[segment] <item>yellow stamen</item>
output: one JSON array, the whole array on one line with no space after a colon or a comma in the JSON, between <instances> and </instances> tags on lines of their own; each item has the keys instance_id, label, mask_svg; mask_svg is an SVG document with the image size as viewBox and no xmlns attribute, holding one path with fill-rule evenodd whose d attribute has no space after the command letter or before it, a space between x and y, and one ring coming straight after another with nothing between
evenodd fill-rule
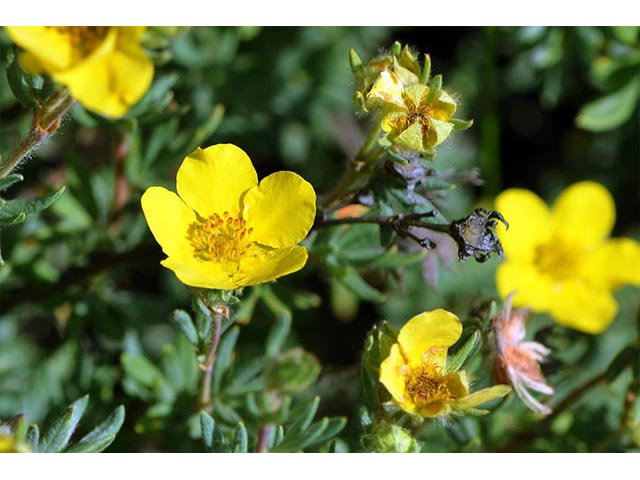
<instances>
[{"instance_id":1,"label":"yellow stamen","mask_svg":"<svg viewBox=\"0 0 640 480\"><path fill-rule=\"evenodd\" d=\"M443 375L441 368L430 364L424 364L419 367L411 369L406 380L406 391L411 401L419 408L423 408L436 403L443 403L450 399L454 398L447 384L447 377Z\"/></svg>"},{"instance_id":2,"label":"yellow stamen","mask_svg":"<svg viewBox=\"0 0 640 480\"><path fill-rule=\"evenodd\" d=\"M216 213L203 220L199 219L190 224L187 231L187 237L194 249L195 256L202 260L220 262L225 261L238 262L241 257L245 256L252 244L247 238L253 233L253 228L247 228L247 222L241 218L232 218L226 210L221 216Z\"/></svg>"}]
</instances>

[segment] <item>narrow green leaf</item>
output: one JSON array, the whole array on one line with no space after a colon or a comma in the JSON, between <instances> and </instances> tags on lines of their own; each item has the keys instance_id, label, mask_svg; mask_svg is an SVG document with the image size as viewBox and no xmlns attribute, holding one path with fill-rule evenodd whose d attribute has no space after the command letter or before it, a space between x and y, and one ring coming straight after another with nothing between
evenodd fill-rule
<instances>
[{"instance_id":1,"label":"narrow green leaf","mask_svg":"<svg viewBox=\"0 0 640 480\"><path fill-rule=\"evenodd\" d=\"M426 97L423 101L427 104L430 104L433 100L440 92L442 88L443 79L441 74L434 76L429 85L429 90Z\"/></svg>"},{"instance_id":2,"label":"narrow green leaf","mask_svg":"<svg viewBox=\"0 0 640 480\"><path fill-rule=\"evenodd\" d=\"M38 425L34 424L29 427L26 440L31 447L33 451L39 451L39 445L40 433Z\"/></svg>"},{"instance_id":3,"label":"narrow green leaf","mask_svg":"<svg viewBox=\"0 0 640 480\"><path fill-rule=\"evenodd\" d=\"M588 103L581 108L576 118L576 124L581 128L595 132L599 132L612 130L620 126L627 121L634 112L637 112L637 106L640 93L640 80L634 75L627 84L618 90Z\"/></svg>"},{"instance_id":4,"label":"narrow green leaf","mask_svg":"<svg viewBox=\"0 0 640 480\"><path fill-rule=\"evenodd\" d=\"M11 219L23 213L26 215L34 214L47 208L64 192L65 188L64 186L48 195L34 199L22 199L22 198L9 201L4 205L0 211L0 220L6 220Z\"/></svg>"},{"instance_id":5,"label":"narrow green leaf","mask_svg":"<svg viewBox=\"0 0 640 480\"><path fill-rule=\"evenodd\" d=\"M112 443L123 424L125 417L125 410L124 406L120 405L101 423L85 436L77 443L68 449L67 452L72 453L95 453L103 451Z\"/></svg>"},{"instance_id":6,"label":"narrow green leaf","mask_svg":"<svg viewBox=\"0 0 640 480\"><path fill-rule=\"evenodd\" d=\"M195 326L190 316L187 312L183 310L177 309L172 313L171 318L172 323L182 332L192 345L197 345L198 339L198 334Z\"/></svg>"},{"instance_id":7,"label":"narrow green leaf","mask_svg":"<svg viewBox=\"0 0 640 480\"><path fill-rule=\"evenodd\" d=\"M349 50L349 56L350 66L353 73L355 73L359 71L362 67L362 61L355 49L353 49L353 48Z\"/></svg>"},{"instance_id":8,"label":"narrow green leaf","mask_svg":"<svg viewBox=\"0 0 640 480\"><path fill-rule=\"evenodd\" d=\"M88 404L89 396L85 396L76 401L67 408L61 416L57 418L44 434L40 447L40 451L46 453L54 453L61 452L65 447L83 415Z\"/></svg>"},{"instance_id":9,"label":"narrow green leaf","mask_svg":"<svg viewBox=\"0 0 640 480\"><path fill-rule=\"evenodd\" d=\"M333 439L337 435L343 430L346 425L347 421L346 417L335 417L328 419L326 427L317 436L311 443L307 443L306 447L315 444L320 444Z\"/></svg>"},{"instance_id":10,"label":"narrow green leaf","mask_svg":"<svg viewBox=\"0 0 640 480\"><path fill-rule=\"evenodd\" d=\"M289 416L289 421L292 422L290 427L287 432L287 435L291 434L292 435L302 432L308 428L317 412L320 401L320 396L316 396L310 401L304 403L293 409Z\"/></svg>"},{"instance_id":11,"label":"narrow green leaf","mask_svg":"<svg viewBox=\"0 0 640 480\"><path fill-rule=\"evenodd\" d=\"M466 130L472 126L474 122L473 120L449 119L451 120L449 120L452 124L453 122L454 130L457 131Z\"/></svg>"},{"instance_id":12,"label":"narrow green leaf","mask_svg":"<svg viewBox=\"0 0 640 480\"><path fill-rule=\"evenodd\" d=\"M248 449L248 436L247 431L243 423L241 421L237 426L234 435L232 446L232 453L247 453Z\"/></svg>"},{"instance_id":13,"label":"narrow green leaf","mask_svg":"<svg viewBox=\"0 0 640 480\"><path fill-rule=\"evenodd\" d=\"M623 349L614 357L606 371L607 383L611 383L628 367L639 361L640 355L638 348L630 345Z\"/></svg>"},{"instance_id":14,"label":"narrow green leaf","mask_svg":"<svg viewBox=\"0 0 640 480\"><path fill-rule=\"evenodd\" d=\"M214 410L216 414L220 419L222 421L229 424L236 424L241 422L242 418L235 409L228 403L220 400L216 400L214 404Z\"/></svg>"},{"instance_id":15,"label":"narrow green leaf","mask_svg":"<svg viewBox=\"0 0 640 480\"><path fill-rule=\"evenodd\" d=\"M427 85L429 81L431 73L431 62L430 55L426 54L424 56L424 62L422 70L420 76L420 83L424 85Z\"/></svg>"},{"instance_id":16,"label":"narrow green leaf","mask_svg":"<svg viewBox=\"0 0 640 480\"><path fill-rule=\"evenodd\" d=\"M215 364L213 369L212 380L214 393L219 392L222 379L224 374L228 371L232 364L234 351L240 330L236 325L223 336L218 347Z\"/></svg>"},{"instance_id":17,"label":"narrow green leaf","mask_svg":"<svg viewBox=\"0 0 640 480\"><path fill-rule=\"evenodd\" d=\"M18 174L10 174L3 178L0 178L0 191L4 191L12 185L21 181L24 179L22 175Z\"/></svg>"},{"instance_id":18,"label":"narrow green leaf","mask_svg":"<svg viewBox=\"0 0 640 480\"><path fill-rule=\"evenodd\" d=\"M350 268L345 274L337 278L337 280L352 291L362 299L371 302L381 303L386 300L386 296L370 285L365 281L355 269Z\"/></svg>"},{"instance_id":19,"label":"narrow green leaf","mask_svg":"<svg viewBox=\"0 0 640 480\"><path fill-rule=\"evenodd\" d=\"M469 356L472 353L479 343L481 339L481 335L479 331L475 331L458 351L447 360L444 373L446 374L458 371L462 367Z\"/></svg>"},{"instance_id":20,"label":"narrow green leaf","mask_svg":"<svg viewBox=\"0 0 640 480\"><path fill-rule=\"evenodd\" d=\"M13 218L9 218L5 220L4 219L0 219L0 227L4 227L22 223L26 218L26 216L25 212L21 212ZM0 217L2 214L2 210L0 205Z\"/></svg>"},{"instance_id":21,"label":"narrow green leaf","mask_svg":"<svg viewBox=\"0 0 640 480\"><path fill-rule=\"evenodd\" d=\"M9 63L7 69L7 79L10 88L17 100L24 106L29 108L33 107L35 103L26 77L28 74L22 70L19 64L18 57L17 48L15 48L7 54Z\"/></svg>"},{"instance_id":22,"label":"narrow green leaf","mask_svg":"<svg viewBox=\"0 0 640 480\"><path fill-rule=\"evenodd\" d=\"M201 411L200 418L201 433L205 449L206 452L210 453L214 452L213 447L213 435L215 428L215 421L207 412Z\"/></svg>"},{"instance_id":23,"label":"narrow green leaf","mask_svg":"<svg viewBox=\"0 0 640 480\"><path fill-rule=\"evenodd\" d=\"M266 345L266 356L271 356L276 354L282 350L282 347L291 329L292 318L290 312L280 314L276 319L275 322L269 331L265 345Z\"/></svg>"}]
</instances>

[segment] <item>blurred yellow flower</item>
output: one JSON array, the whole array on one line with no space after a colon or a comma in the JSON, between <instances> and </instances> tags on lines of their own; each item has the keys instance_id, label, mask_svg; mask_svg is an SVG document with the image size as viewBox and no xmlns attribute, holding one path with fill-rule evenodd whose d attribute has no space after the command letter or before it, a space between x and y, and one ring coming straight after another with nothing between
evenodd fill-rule
<instances>
[{"instance_id":1,"label":"blurred yellow flower","mask_svg":"<svg viewBox=\"0 0 640 480\"><path fill-rule=\"evenodd\" d=\"M381 73L378 79L368 94L367 99L378 99L386 103L388 108L382 119L382 128L387 134L389 140L396 145L420 152L428 152L441 143L451 134L455 126L451 120L456 111L457 105L454 99L442 89L432 92L430 87L420 84L405 86L394 72L386 71Z\"/></svg>"},{"instance_id":2,"label":"blurred yellow flower","mask_svg":"<svg viewBox=\"0 0 640 480\"><path fill-rule=\"evenodd\" d=\"M304 239L314 222L316 207L316 197L313 187L301 177L293 172L283 171L271 174L258 183L257 175L251 161L244 151L232 144L221 144L202 149L198 148L185 158L177 173L177 194L157 185L147 189L141 199L143 211L152 233L168 257L161 264L172 270L184 284L196 287L228 290L267 282L302 269L308 258L307 248L296 245Z\"/></svg>"},{"instance_id":3,"label":"blurred yellow flower","mask_svg":"<svg viewBox=\"0 0 640 480\"><path fill-rule=\"evenodd\" d=\"M510 391L510 386L498 385L473 393L469 393L469 381L466 371L462 370L455 372L445 373L448 348L457 342L462 332L462 326L457 316L442 309L420 313L408 321L400 331L396 343L391 347L389 355L380 365L380 382L384 385L398 405L407 412L425 417L437 417L449 414L454 411L472 408L491 400L507 395Z\"/></svg>"},{"instance_id":4,"label":"blurred yellow flower","mask_svg":"<svg viewBox=\"0 0 640 480\"><path fill-rule=\"evenodd\" d=\"M57 82L68 87L71 95L87 108L108 117L121 117L145 94L152 82L154 67L152 62L139 43L146 27L61 27L27 26L25 27L4 27L11 39L26 51L20 56L20 62L24 69L34 74L47 73Z\"/></svg>"},{"instance_id":5,"label":"blurred yellow flower","mask_svg":"<svg viewBox=\"0 0 640 480\"><path fill-rule=\"evenodd\" d=\"M618 306L611 292L624 284L640 285L640 244L629 238L607 239L615 223L615 203L606 188L595 182L586 181L574 184L563 191L550 212L542 200L531 191L520 189L508 189L496 198L496 209L501 212L510 224L508 232L500 226L498 232L507 258L497 270L497 285L500 295L504 298L515 289L514 306L527 306L538 312L548 312L561 324L591 334L602 333L615 318Z\"/></svg>"}]
</instances>

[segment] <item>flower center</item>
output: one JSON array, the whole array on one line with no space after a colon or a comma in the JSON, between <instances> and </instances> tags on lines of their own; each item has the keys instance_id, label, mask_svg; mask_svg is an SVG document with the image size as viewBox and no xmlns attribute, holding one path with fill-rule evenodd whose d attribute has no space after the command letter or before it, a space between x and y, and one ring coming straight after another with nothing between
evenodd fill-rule
<instances>
[{"instance_id":1,"label":"flower center","mask_svg":"<svg viewBox=\"0 0 640 480\"><path fill-rule=\"evenodd\" d=\"M422 366L411 370L406 380L406 392L414 404L420 408L426 407L435 403L442 403L453 398L446 381L447 377L442 374L441 368L433 365L424 364Z\"/></svg>"},{"instance_id":2,"label":"flower center","mask_svg":"<svg viewBox=\"0 0 640 480\"><path fill-rule=\"evenodd\" d=\"M562 280L574 275L579 259L579 253L569 245L559 240L552 240L550 243L538 245L535 251L535 263L539 271L549 275L557 280Z\"/></svg>"},{"instance_id":3,"label":"flower center","mask_svg":"<svg viewBox=\"0 0 640 480\"><path fill-rule=\"evenodd\" d=\"M110 27L98 26L74 26L70 27L53 27L59 32L68 36L76 60L83 58L93 52L107 35Z\"/></svg>"},{"instance_id":4,"label":"flower center","mask_svg":"<svg viewBox=\"0 0 640 480\"><path fill-rule=\"evenodd\" d=\"M230 216L229 212L225 211L221 216L215 213L203 220L199 219L190 224L187 231L187 237L194 249L194 255L201 260L218 262L229 261L234 263L239 261L241 257L245 256L252 244L248 239L254 228L247 228L247 222L241 218L235 218Z\"/></svg>"}]
</instances>

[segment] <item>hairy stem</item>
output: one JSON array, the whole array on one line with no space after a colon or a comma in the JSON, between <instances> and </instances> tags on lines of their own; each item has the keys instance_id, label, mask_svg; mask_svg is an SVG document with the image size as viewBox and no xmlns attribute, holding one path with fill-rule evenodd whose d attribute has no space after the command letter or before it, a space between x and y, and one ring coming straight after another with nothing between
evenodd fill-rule
<instances>
[{"instance_id":1,"label":"hairy stem","mask_svg":"<svg viewBox=\"0 0 640 480\"><path fill-rule=\"evenodd\" d=\"M203 374L200 387L200 402L201 408L211 413L211 383L218 345L220 340L223 314L212 308L214 314L211 341L208 353L204 363L200 366L203 370Z\"/></svg>"},{"instance_id":2,"label":"hairy stem","mask_svg":"<svg viewBox=\"0 0 640 480\"><path fill-rule=\"evenodd\" d=\"M256 453L268 453L268 445L269 441L273 434L275 429L275 425L271 423L268 423L261 426L257 437L256 446Z\"/></svg>"},{"instance_id":3,"label":"hairy stem","mask_svg":"<svg viewBox=\"0 0 640 480\"><path fill-rule=\"evenodd\" d=\"M49 100L37 108L34 115L31 129L27 135L11 154L0 164L0 178L6 177L23 159L29 155L41 144L56 132L60 125L63 117L74 103L74 100L67 89L63 89L54 93Z\"/></svg>"}]
</instances>

